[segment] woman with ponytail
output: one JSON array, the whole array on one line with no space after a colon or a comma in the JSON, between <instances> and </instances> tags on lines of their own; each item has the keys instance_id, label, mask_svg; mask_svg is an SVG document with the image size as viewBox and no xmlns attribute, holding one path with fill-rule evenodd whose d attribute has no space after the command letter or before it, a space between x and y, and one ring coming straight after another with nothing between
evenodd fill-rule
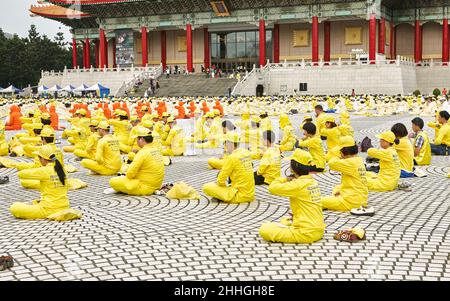
<instances>
[{"instance_id":1,"label":"woman with ponytail","mask_svg":"<svg viewBox=\"0 0 450 301\"><path fill-rule=\"evenodd\" d=\"M41 200L32 201L32 204L18 202L11 205L10 211L14 217L22 219L44 219L58 212L69 209L68 190L68 182L66 173L61 163L58 159L51 145L44 145L35 153L39 158L42 167L23 170L18 173L19 180L38 180L40 183Z\"/></svg>"}]
</instances>

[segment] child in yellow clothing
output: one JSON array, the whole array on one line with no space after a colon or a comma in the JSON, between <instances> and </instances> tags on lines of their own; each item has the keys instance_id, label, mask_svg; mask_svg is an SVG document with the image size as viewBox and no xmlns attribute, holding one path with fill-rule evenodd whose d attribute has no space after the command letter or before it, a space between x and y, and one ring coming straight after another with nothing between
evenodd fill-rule
<instances>
[{"instance_id":1,"label":"child in yellow clothing","mask_svg":"<svg viewBox=\"0 0 450 301\"><path fill-rule=\"evenodd\" d=\"M254 174L255 181L255 185L271 184L273 180L280 177L281 173L281 156L280 149L273 145L275 139L275 135L273 131L264 131L263 134L263 143L266 149L260 162L259 168Z\"/></svg>"},{"instance_id":2,"label":"child in yellow clothing","mask_svg":"<svg viewBox=\"0 0 450 301\"><path fill-rule=\"evenodd\" d=\"M408 133L407 129L405 125L401 123L396 123L390 130L395 134L396 138L394 148L397 152L400 161L401 173L401 178L405 178L414 177L414 150L412 145L408 137Z\"/></svg>"},{"instance_id":3,"label":"child in yellow clothing","mask_svg":"<svg viewBox=\"0 0 450 301\"><path fill-rule=\"evenodd\" d=\"M208 166L210 169L214 169L221 170L225 161L225 160L228 155L224 149L225 152L221 158L212 158L208 160ZM232 122L227 120L222 122L222 128L224 136L226 136L228 132L233 132L237 129L236 128Z\"/></svg>"},{"instance_id":4,"label":"child in yellow clothing","mask_svg":"<svg viewBox=\"0 0 450 301\"><path fill-rule=\"evenodd\" d=\"M342 178L341 185L336 186L333 191L333 195L329 197L325 197L321 199L322 207L326 209L346 212L355 208L366 207L368 198L368 191L366 175L366 169L363 160L358 155L358 148L353 138L345 136L340 139L341 154L341 158L332 158L328 163L331 170L339 172L342 174Z\"/></svg>"},{"instance_id":5,"label":"child in yellow clothing","mask_svg":"<svg viewBox=\"0 0 450 301\"><path fill-rule=\"evenodd\" d=\"M380 160L380 170L378 175L372 172L367 172L367 178L369 191L379 191L379 192L395 190L397 188L401 173L400 162L396 151L393 147L396 139L395 134L390 131L389 132L385 132L377 136L380 140L381 149L372 148L368 150L368 156L375 158Z\"/></svg>"},{"instance_id":6,"label":"child in yellow clothing","mask_svg":"<svg viewBox=\"0 0 450 301\"><path fill-rule=\"evenodd\" d=\"M310 168L311 172L323 172L325 168L326 162L322 144L322 141L316 132L317 128L312 122L308 122L303 125L304 136L303 139L298 141L298 146L302 148L306 148L310 153L313 159L313 167Z\"/></svg>"},{"instance_id":7,"label":"child in yellow clothing","mask_svg":"<svg viewBox=\"0 0 450 301\"><path fill-rule=\"evenodd\" d=\"M426 165L430 165L431 161L431 148L429 138L426 132L423 131L424 126L424 122L421 118L417 117L412 120L412 129L414 133L413 137L414 139L414 165L418 165L421 166Z\"/></svg>"},{"instance_id":8,"label":"child in yellow clothing","mask_svg":"<svg viewBox=\"0 0 450 301\"><path fill-rule=\"evenodd\" d=\"M291 243L299 243L308 244L321 240L324 234L325 227L322 210L322 206L320 202L321 195L317 181L313 179L309 173L312 162L312 157L308 152L298 149L294 153L291 159L291 170L293 174L290 178L279 178L274 180L269 187L269 192L272 194L290 198L290 206L293 213L293 217L283 217L280 222L271 222L265 223L260 227L259 232L260 236L265 240L270 242Z\"/></svg>"}]
</instances>

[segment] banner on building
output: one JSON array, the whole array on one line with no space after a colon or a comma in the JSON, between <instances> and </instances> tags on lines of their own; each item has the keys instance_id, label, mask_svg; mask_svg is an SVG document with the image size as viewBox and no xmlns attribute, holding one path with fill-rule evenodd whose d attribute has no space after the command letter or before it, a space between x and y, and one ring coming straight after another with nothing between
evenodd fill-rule
<instances>
[{"instance_id":1,"label":"banner on building","mask_svg":"<svg viewBox=\"0 0 450 301\"><path fill-rule=\"evenodd\" d=\"M121 67L131 67L134 63L134 35L133 30L115 30L116 40L116 64Z\"/></svg>"}]
</instances>

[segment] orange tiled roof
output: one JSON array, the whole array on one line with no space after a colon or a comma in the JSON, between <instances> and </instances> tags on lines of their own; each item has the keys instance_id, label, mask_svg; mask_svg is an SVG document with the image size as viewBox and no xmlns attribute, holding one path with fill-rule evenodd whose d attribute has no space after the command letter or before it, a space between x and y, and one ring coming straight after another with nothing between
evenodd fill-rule
<instances>
[{"instance_id":1,"label":"orange tiled roof","mask_svg":"<svg viewBox=\"0 0 450 301\"><path fill-rule=\"evenodd\" d=\"M78 11L72 9L66 8L60 6L49 4L51 5L32 5L29 10L32 13L41 16L49 18L56 18L60 19L67 18L79 18L91 16L89 14Z\"/></svg>"}]
</instances>

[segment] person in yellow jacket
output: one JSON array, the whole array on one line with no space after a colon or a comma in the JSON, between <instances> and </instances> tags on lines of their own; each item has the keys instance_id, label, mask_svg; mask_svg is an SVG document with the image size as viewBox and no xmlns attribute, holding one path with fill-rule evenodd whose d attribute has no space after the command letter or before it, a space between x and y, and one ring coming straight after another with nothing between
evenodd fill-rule
<instances>
[{"instance_id":1,"label":"person in yellow jacket","mask_svg":"<svg viewBox=\"0 0 450 301\"><path fill-rule=\"evenodd\" d=\"M262 224L259 230L260 236L265 240L270 242L307 244L316 242L322 239L325 229L323 214L320 200L321 196L320 189L317 182L309 173L309 168L312 162L312 156L307 152L296 148L291 159L291 172L294 174L288 178L279 178L274 180L269 187L269 192L272 194L290 198L290 207L294 216L282 218L280 222L270 222Z\"/></svg>"},{"instance_id":2,"label":"person in yellow jacket","mask_svg":"<svg viewBox=\"0 0 450 301\"><path fill-rule=\"evenodd\" d=\"M68 120L71 124L71 126L72 130L67 129L63 131L62 136L63 139L68 138L68 142L72 144L76 144L83 140L84 139L86 139L86 137L82 138L75 136L74 137L75 132L72 132L75 130L79 132L84 132L85 136L89 131L90 119L86 117L87 113L88 112L84 109L80 109L75 112L75 117L73 118L68 119ZM74 148L73 150L67 149L70 151L65 151L67 152L73 152ZM71 133L71 135L68 134Z\"/></svg>"},{"instance_id":3,"label":"person in yellow jacket","mask_svg":"<svg viewBox=\"0 0 450 301\"><path fill-rule=\"evenodd\" d=\"M95 174L103 175L108 176L117 174L120 170L122 165L119 145L119 141L114 136L110 134L110 126L107 122L103 121L99 123L98 128L100 139L98 142L95 160L88 159L84 159L81 161L81 165Z\"/></svg>"},{"instance_id":4,"label":"person in yellow jacket","mask_svg":"<svg viewBox=\"0 0 450 301\"><path fill-rule=\"evenodd\" d=\"M401 173L401 178L414 177L413 170L414 172L414 151L413 146L408 137L408 133L407 129L405 125L401 123L396 123L390 130L395 134L396 138L394 145L394 148L397 152L400 161Z\"/></svg>"},{"instance_id":5,"label":"person in yellow jacket","mask_svg":"<svg viewBox=\"0 0 450 301\"><path fill-rule=\"evenodd\" d=\"M239 135L236 133L227 133L225 144L226 152L230 154L226 159L217 179L217 183L208 183L203 186L203 190L206 195L218 200L228 203L246 203L254 201L255 189L255 185L252 162L250 154L248 150L238 148L240 141ZM231 185L226 185L229 177L231 181Z\"/></svg>"},{"instance_id":6,"label":"person in yellow jacket","mask_svg":"<svg viewBox=\"0 0 450 301\"><path fill-rule=\"evenodd\" d=\"M137 196L150 195L161 188L164 178L165 169L161 154L159 150L151 145L153 141L152 133L148 128L140 127L136 132L136 138L140 149L127 171L126 176L115 177L110 180L110 186L114 191Z\"/></svg>"},{"instance_id":7,"label":"person in yellow jacket","mask_svg":"<svg viewBox=\"0 0 450 301\"><path fill-rule=\"evenodd\" d=\"M267 112L263 112L259 117L261 118L260 125L261 131L265 131L272 130L272 123Z\"/></svg>"},{"instance_id":8,"label":"person in yellow jacket","mask_svg":"<svg viewBox=\"0 0 450 301\"><path fill-rule=\"evenodd\" d=\"M220 144L221 132L220 134L221 129L217 125L217 124L214 120L214 114L213 112L209 112L204 116L206 117L205 124L205 125L207 129L205 129L206 133L207 141L203 143L197 144L196 143L196 148L202 149L211 148L217 148Z\"/></svg>"},{"instance_id":9,"label":"person in yellow jacket","mask_svg":"<svg viewBox=\"0 0 450 301\"><path fill-rule=\"evenodd\" d=\"M130 132L132 127L129 122L128 119L128 113L122 110L116 110L114 114L120 118L118 119L109 119L108 122L110 125L114 127L114 135L117 140L119 140L119 146L121 151L125 153L127 153L128 148L127 145L130 138Z\"/></svg>"},{"instance_id":10,"label":"person in yellow jacket","mask_svg":"<svg viewBox=\"0 0 450 301\"><path fill-rule=\"evenodd\" d=\"M280 148L274 145L275 137L275 133L272 131L264 131L263 134L263 144L266 149L260 162L259 168L255 171L254 175L255 181L255 185L271 184L273 180L281 176L281 155Z\"/></svg>"},{"instance_id":11,"label":"person in yellow jacket","mask_svg":"<svg viewBox=\"0 0 450 301\"><path fill-rule=\"evenodd\" d=\"M438 137L440 128L441 128L441 124L439 122L439 111L436 111L435 117L435 121L433 122L428 122L427 125L428 127L433 128L435 133L435 137Z\"/></svg>"},{"instance_id":12,"label":"person in yellow jacket","mask_svg":"<svg viewBox=\"0 0 450 301\"><path fill-rule=\"evenodd\" d=\"M6 140L5 129L4 123L1 120L0 122L0 156L7 156L9 152L9 148L8 144Z\"/></svg>"},{"instance_id":13,"label":"person in yellow jacket","mask_svg":"<svg viewBox=\"0 0 450 301\"><path fill-rule=\"evenodd\" d=\"M220 158L210 158L208 161L208 168L211 169L215 169L219 170L222 168L226 158L228 155L224 149L224 155ZM236 128L232 122L228 120L226 120L222 122L222 128L224 136L226 137L227 133L236 131Z\"/></svg>"},{"instance_id":14,"label":"person in yellow jacket","mask_svg":"<svg viewBox=\"0 0 450 301\"><path fill-rule=\"evenodd\" d=\"M261 127L260 129L261 122L261 118L257 116L252 116L251 121L251 127L249 131L249 149L251 153L251 156L253 160L257 160L261 159L263 154L261 142Z\"/></svg>"},{"instance_id":15,"label":"person in yellow jacket","mask_svg":"<svg viewBox=\"0 0 450 301\"><path fill-rule=\"evenodd\" d=\"M431 148L428 135L427 133L423 131L424 123L423 119L417 117L412 120L412 129L414 133L414 144L413 142L414 148L414 165L418 165L420 166L427 165L431 165Z\"/></svg>"},{"instance_id":16,"label":"person in yellow jacket","mask_svg":"<svg viewBox=\"0 0 450 301\"><path fill-rule=\"evenodd\" d=\"M333 116L328 115L323 118L323 120L325 123L325 127L321 128L320 134L322 137L326 137L327 145L327 150L329 151L336 147L337 146L339 146L339 138L341 135L341 133L337 125Z\"/></svg>"},{"instance_id":17,"label":"person in yellow jacket","mask_svg":"<svg viewBox=\"0 0 450 301\"><path fill-rule=\"evenodd\" d=\"M441 125L438 136L435 139L434 144L431 144L431 152L436 155L441 156L445 156L450 155L450 123L448 122L450 118L450 114L446 111L440 111L439 114L439 124Z\"/></svg>"},{"instance_id":18,"label":"person in yellow jacket","mask_svg":"<svg viewBox=\"0 0 450 301\"><path fill-rule=\"evenodd\" d=\"M31 180L40 182L41 199L33 202L30 204L18 202L11 204L10 211L13 216L20 219L44 219L53 214L70 208L68 197L68 183L66 174L61 163L57 158L53 148L49 145L44 145L36 154L39 158L40 163L42 167L23 170L18 173L19 180Z\"/></svg>"},{"instance_id":19,"label":"person in yellow jacket","mask_svg":"<svg viewBox=\"0 0 450 301\"><path fill-rule=\"evenodd\" d=\"M162 147L163 145L162 154L164 156L183 156L185 149L185 139L183 130L177 125L174 117L169 117L167 120L167 124L170 129L169 133L165 140L162 141Z\"/></svg>"},{"instance_id":20,"label":"person in yellow jacket","mask_svg":"<svg viewBox=\"0 0 450 301\"><path fill-rule=\"evenodd\" d=\"M285 114L281 114L279 118L280 122L280 128L283 130L282 139L280 142L280 147L279 147L281 152L290 151L294 149L295 144L297 140L294 129L289 119L288 115Z\"/></svg>"},{"instance_id":21,"label":"person in yellow jacket","mask_svg":"<svg viewBox=\"0 0 450 301\"><path fill-rule=\"evenodd\" d=\"M321 138L316 133L317 129L314 123L308 122L303 125L304 136L303 139L298 141L298 145L299 147L307 149L311 155L313 159L312 163L312 167L310 169L311 172L323 172L325 168L326 162Z\"/></svg>"},{"instance_id":22,"label":"person in yellow jacket","mask_svg":"<svg viewBox=\"0 0 450 301\"><path fill-rule=\"evenodd\" d=\"M322 198L321 202L324 209L346 212L356 208L367 207L368 193L368 187L366 175L366 168L363 159L358 156L358 147L352 137L348 136L345 136L340 139L341 154L341 158L332 158L328 163L331 170L336 171L342 174L341 184L335 187L332 196Z\"/></svg>"},{"instance_id":23,"label":"person in yellow jacket","mask_svg":"<svg viewBox=\"0 0 450 301\"><path fill-rule=\"evenodd\" d=\"M74 151L74 155L78 157L83 159L85 158L90 159L94 161L97 148L98 141L100 138L97 127L99 123L97 120L93 119L90 124L90 129L91 133L87 139L86 147L82 148L77 146Z\"/></svg>"},{"instance_id":24,"label":"person in yellow jacket","mask_svg":"<svg viewBox=\"0 0 450 301\"><path fill-rule=\"evenodd\" d=\"M316 121L315 124L317 128L317 133L321 135L322 129L323 129L327 126L325 126L326 121L325 120L329 115L325 113L322 105L315 105L314 108L315 113L316 117ZM321 137L322 140L326 140L327 138L323 136L321 136Z\"/></svg>"},{"instance_id":25,"label":"person in yellow jacket","mask_svg":"<svg viewBox=\"0 0 450 301\"><path fill-rule=\"evenodd\" d=\"M368 156L380 160L380 169L379 174L369 172L366 174L369 191L375 191L382 192L395 190L398 186L401 172L400 163L397 152L393 147L396 139L395 134L389 131L376 136L380 139L380 149L372 148L368 149Z\"/></svg>"},{"instance_id":26,"label":"person in yellow jacket","mask_svg":"<svg viewBox=\"0 0 450 301\"><path fill-rule=\"evenodd\" d=\"M158 133L159 133L162 140L162 141L166 140L168 135L169 135L170 129L170 125L169 127L167 120L171 117L169 113L168 112L164 112L162 115L162 122L161 120L162 125L160 128Z\"/></svg>"}]
</instances>

